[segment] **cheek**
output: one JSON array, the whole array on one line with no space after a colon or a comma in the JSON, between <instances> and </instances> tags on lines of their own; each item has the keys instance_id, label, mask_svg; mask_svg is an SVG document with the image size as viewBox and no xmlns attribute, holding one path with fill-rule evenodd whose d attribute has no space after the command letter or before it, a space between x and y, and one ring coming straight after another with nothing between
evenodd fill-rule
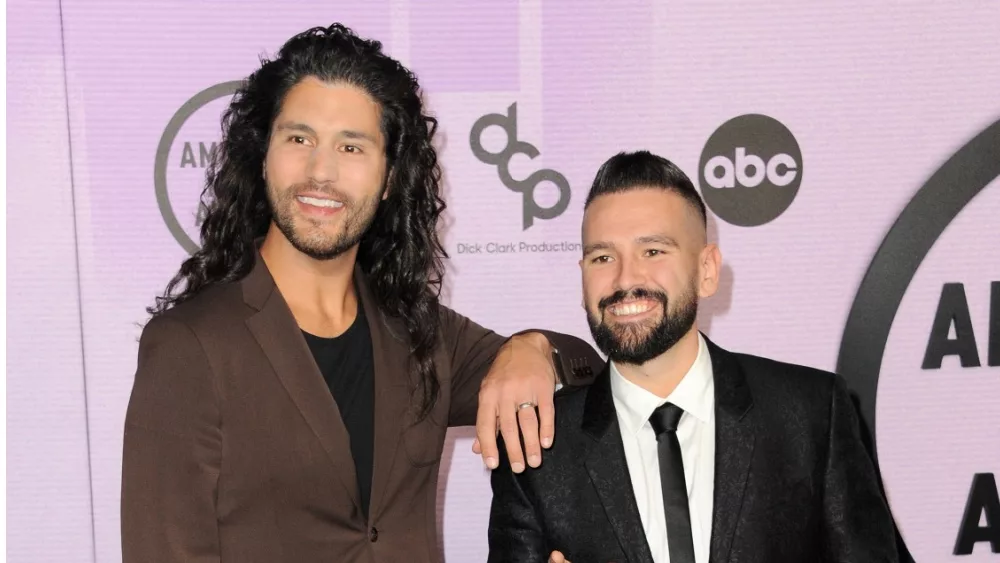
<instances>
[{"instance_id":1,"label":"cheek","mask_svg":"<svg viewBox=\"0 0 1000 563\"><path fill-rule=\"evenodd\" d=\"M613 292L611 285L611 278L606 273L601 271L584 269L582 277L583 279L583 292L584 304L587 309L591 311L596 311L598 302L605 296Z\"/></svg>"},{"instance_id":2,"label":"cheek","mask_svg":"<svg viewBox=\"0 0 1000 563\"><path fill-rule=\"evenodd\" d=\"M382 187L384 168L377 158L363 157L355 157L353 158L345 158L340 166L342 182L346 180L349 184L350 189L359 191L359 195L369 196L377 194Z\"/></svg>"},{"instance_id":3,"label":"cheek","mask_svg":"<svg viewBox=\"0 0 1000 563\"><path fill-rule=\"evenodd\" d=\"M265 159L265 164L268 183L279 189L301 181L304 168L301 155L285 149L272 147L268 152Z\"/></svg>"},{"instance_id":4,"label":"cheek","mask_svg":"<svg viewBox=\"0 0 1000 563\"><path fill-rule=\"evenodd\" d=\"M690 290L694 274L686 265L675 264L669 267L665 266L654 273L651 281L670 296L672 297Z\"/></svg>"}]
</instances>

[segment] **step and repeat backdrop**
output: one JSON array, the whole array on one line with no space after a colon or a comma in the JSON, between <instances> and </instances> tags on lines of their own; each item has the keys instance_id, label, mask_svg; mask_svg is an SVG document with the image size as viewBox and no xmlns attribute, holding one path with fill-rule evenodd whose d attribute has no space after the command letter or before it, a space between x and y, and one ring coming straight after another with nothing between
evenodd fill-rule
<instances>
[{"instance_id":1,"label":"step and repeat backdrop","mask_svg":"<svg viewBox=\"0 0 1000 563\"><path fill-rule=\"evenodd\" d=\"M8 557L15 562L120 561L119 494L123 423L145 310L198 241L197 203L208 159L219 141L219 118L237 82L299 30L339 21L375 39L419 76L430 111L438 118L448 208L444 236L450 259L445 299L452 307L502 334L537 325L590 338L582 308L578 264L583 200L599 164L619 150L649 149L678 163L699 187L710 209L710 236L721 245L725 265L721 293L702 304L699 326L723 347L841 372L858 396L899 531L913 560L921 563L995 561L1000 547L1000 510L995 479L1000 467L1000 11L997 2L824 3L760 0L732 3L690 1L404 0L265 2L18 0L8 3ZM490 489L487 472L471 449L471 429L454 429L444 452L439 504L442 555L449 561L485 560ZM501 166L509 166L514 181L501 181Z\"/></svg>"}]
</instances>

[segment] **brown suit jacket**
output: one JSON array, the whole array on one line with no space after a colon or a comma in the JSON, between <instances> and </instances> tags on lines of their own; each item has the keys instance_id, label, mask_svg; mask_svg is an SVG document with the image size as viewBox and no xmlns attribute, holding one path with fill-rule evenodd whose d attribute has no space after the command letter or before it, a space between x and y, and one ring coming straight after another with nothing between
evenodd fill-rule
<instances>
[{"instance_id":1,"label":"brown suit jacket","mask_svg":"<svg viewBox=\"0 0 1000 563\"><path fill-rule=\"evenodd\" d=\"M370 517L361 512L348 435L335 402L292 315L262 260L258 259L252 273L241 281L215 287L153 319L145 328L140 341L138 365L125 423L121 510L123 563L184 562L417 562L437 560L436 495L440 459L447 427L475 424L479 386L499 348L506 339L441 306L441 343L435 361L442 389L431 417L415 425L413 383L407 374L408 343L403 326L380 311L360 272L355 275L355 286L368 318L374 354L375 444ZM557 363L568 379L591 376L601 370L602 361L588 344L571 336L548 334L559 351Z\"/></svg>"}]
</instances>

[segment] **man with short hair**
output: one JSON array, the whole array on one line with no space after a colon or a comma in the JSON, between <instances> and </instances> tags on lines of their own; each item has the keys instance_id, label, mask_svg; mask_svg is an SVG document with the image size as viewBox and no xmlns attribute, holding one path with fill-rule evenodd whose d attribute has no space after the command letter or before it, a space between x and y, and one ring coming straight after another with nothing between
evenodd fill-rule
<instances>
[{"instance_id":1,"label":"man with short hair","mask_svg":"<svg viewBox=\"0 0 1000 563\"><path fill-rule=\"evenodd\" d=\"M879 488L874 467L861 441L857 417L842 378L831 373L724 350L697 331L697 302L716 293L721 263L720 249L706 238L706 208L687 175L666 159L644 152L616 154L600 168L585 205L581 267L585 307L593 337L610 361L591 386L560 390L556 396L556 440L541 467L516 475L502 469L491 474L494 494L489 531L490 561L596 561L676 563L897 562L892 518Z\"/></svg>"}]
</instances>

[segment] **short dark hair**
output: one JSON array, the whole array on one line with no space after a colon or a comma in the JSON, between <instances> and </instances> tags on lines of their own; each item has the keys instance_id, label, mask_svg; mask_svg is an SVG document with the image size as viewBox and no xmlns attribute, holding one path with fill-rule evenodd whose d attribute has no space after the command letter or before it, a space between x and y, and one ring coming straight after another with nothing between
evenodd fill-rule
<instances>
[{"instance_id":1,"label":"short dark hair","mask_svg":"<svg viewBox=\"0 0 1000 563\"><path fill-rule=\"evenodd\" d=\"M705 205L700 195L687 175L670 160L643 150L632 152L621 152L610 158L600 167L587 197L584 208L585 210L597 196L619 193L641 188L658 188L676 193L682 197L697 210L703 224L707 225L707 214Z\"/></svg>"}]
</instances>

